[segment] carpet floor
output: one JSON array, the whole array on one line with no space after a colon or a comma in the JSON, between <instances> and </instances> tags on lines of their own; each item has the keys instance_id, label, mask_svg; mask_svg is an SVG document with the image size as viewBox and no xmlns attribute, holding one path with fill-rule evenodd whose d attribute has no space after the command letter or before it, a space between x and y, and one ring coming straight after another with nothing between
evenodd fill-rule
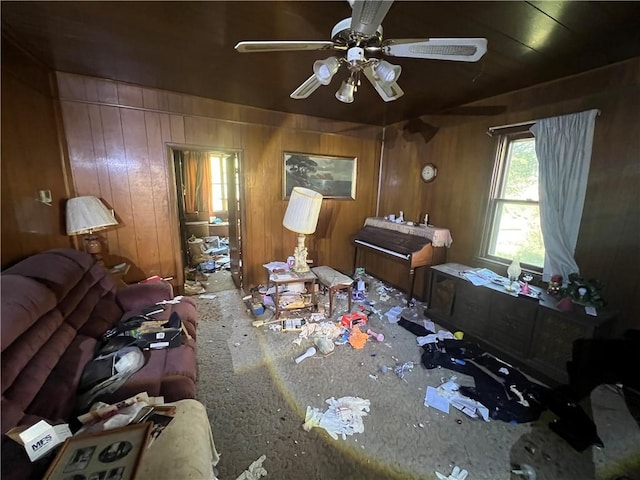
<instances>
[{"instance_id":1,"label":"carpet floor","mask_svg":"<svg viewBox=\"0 0 640 480\"><path fill-rule=\"evenodd\" d=\"M473 385L473 379L443 368L427 369L420 364L421 351L413 334L383 316L392 306L405 306L403 294L369 276L366 300L373 304L368 327L385 336L382 343L370 338L362 350L341 344L328 356L317 354L298 363L293 360L313 345L310 339L299 338L299 332L276 330L272 326L252 327L255 318L242 300L244 293L231 287L208 299L195 297L199 313L197 398L206 406L221 459L218 467L220 480L234 480L258 458L265 454L264 467L272 479L436 479L435 470L449 475L454 464L469 471L468 480L501 480L521 478L510 472L515 467L526 463L536 470L538 480L612 480L624 475L640 480L640 430L616 389L604 385L596 388L583 407L596 424L605 448L590 447L579 453L547 426L554 417L548 410L537 421L523 424L475 420L453 408L448 415L424 404L426 386L436 386L455 374L459 384ZM326 399L352 396L370 400L370 412L363 418L364 432L335 440L322 428L303 429L307 407L327 410ZM422 322L423 305L418 302L414 308L404 310L404 316L418 323ZM393 372L392 367L412 361L414 365L402 378ZM346 313L346 297L338 297L333 320ZM321 305L328 304L328 298L320 295ZM271 311L259 317L268 320Z\"/></svg>"}]
</instances>

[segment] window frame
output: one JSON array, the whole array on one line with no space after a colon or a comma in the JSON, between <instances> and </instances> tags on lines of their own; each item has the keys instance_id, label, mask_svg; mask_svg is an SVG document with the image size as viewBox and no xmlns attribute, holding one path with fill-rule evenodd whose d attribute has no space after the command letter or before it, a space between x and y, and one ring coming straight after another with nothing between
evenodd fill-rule
<instances>
[{"instance_id":1,"label":"window frame","mask_svg":"<svg viewBox=\"0 0 640 480\"><path fill-rule=\"evenodd\" d=\"M229 203L228 186L226 182L227 173L226 170L227 164L225 154L217 152L210 152L209 157L211 164L211 176L212 174L211 185L212 190L211 195L211 203L212 214L220 213L229 211ZM222 195L220 200L223 204L223 209L215 209L214 203L216 200L214 193L216 188L220 188ZM213 174L214 170L213 164L215 161L218 165L220 173L220 183L215 182L215 179Z\"/></svg>"},{"instance_id":2,"label":"window frame","mask_svg":"<svg viewBox=\"0 0 640 480\"><path fill-rule=\"evenodd\" d=\"M497 237L494 232L501 205L539 205L541 200L523 200L507 199L503 197L501 192L504 188L505 177L507 173L507 164L510 142L525 139L534 139L533 135L529 130L530 124L524 124L515 128L510 128L504 132L496 131L491 133L498 136L498 143L494 159L494 168L486 205L485 218L478 257L482 261L491 264L508 266L513 258L498 257L489 253L492 243ZM538 275L542 275L543 267L521 262L521 267L528 272Z\"/></svg>"}]
</instances>

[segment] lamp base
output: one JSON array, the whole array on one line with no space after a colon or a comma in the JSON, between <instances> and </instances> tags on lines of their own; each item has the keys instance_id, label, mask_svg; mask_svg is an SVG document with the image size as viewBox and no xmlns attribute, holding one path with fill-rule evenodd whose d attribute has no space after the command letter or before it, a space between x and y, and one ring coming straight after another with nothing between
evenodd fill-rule
<instances>
[{"instance_id":1,"label":"lamp base","mask_svg":"<svg viewBox=\"0 0 640 480\"><path fill-rule=\"evenodd\" d=\"M97 263L104 266L104 262L102 256L102 247L101 236L94 234L90 234L85 237L85 251L91 255L95 259Z\"/></svg>"},{"instance_id":2,"label":"lamp base","mask_svg":"<svg viewBox=\"0 0 640 480\"><path fill-rule=\"evenodd\" d=\"M305 234L298 234L298 244L294 251L294 257L295 261L292 269L294 272L301 273L309 272L310 270L309 266L307 262L307 255L308 251L304 244L305 240Z\"/></svg>"}]
</instances>

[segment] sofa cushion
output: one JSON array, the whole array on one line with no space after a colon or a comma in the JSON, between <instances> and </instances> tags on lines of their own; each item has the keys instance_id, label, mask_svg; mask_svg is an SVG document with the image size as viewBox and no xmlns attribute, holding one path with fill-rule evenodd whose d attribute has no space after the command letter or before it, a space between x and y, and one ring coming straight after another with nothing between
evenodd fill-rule
<instances>
[{"instance_id":1,"label":"sofa cushion","mask_svg":"<svg viewBox=\"0 0 640 480\"><path fill-rule=\"evenodd\" d=\"M12 318L11 322L2 322L2 334L0 338L1 350L3 351L31 327L41 316L55 307L57 303L55 295L44 286L31 279L16 275L2 274L0 285L2 293L1 318Z\"/></svg>"},{"instance_id":2,"label":"sofa cushion","mask_svg":"<svg viewBox=\"0 0 640 480\"><path fill-rule=\"evenodd\" d=\"M29 406L27 411L32 414L36 414L46 418L54 419L59 418L68 419L76 407L77 390L83 370L80 365L84 366L92 359L96 348L97 340L91 337L77 334L63 354Z\"/></svg>"},{"instance_id":3,"label":"sofa cushion","mask_svg":"<svg viewBox=\"0 0 640 480\"><path fill-rule=\"evenodd\" d=\"M51 290L59 301L65 298L70 291L76 286L85 273L93 268L105 270L97 265L91 256L85 253L71 249L53 249L44 253L31 256L3 271L3 275L8 274L19 275L37 280Z\"/></svg>"},{"instance_id":4,"label":"sofa cushion","mask_svg":"<svg viewBox=\"0 0 640 480\"><path fill-rule=\"evenodd\" d=\"M133 374L118 391L100 399L107 403L113 403L135 395L143 391L147 392L149 396L163 396L166 402L170 402L185 398L195 398L196 366L196 343L194 339L183 338L183 344L177 347L145 352L145 367Z\"/></svg>"}]
</instances>

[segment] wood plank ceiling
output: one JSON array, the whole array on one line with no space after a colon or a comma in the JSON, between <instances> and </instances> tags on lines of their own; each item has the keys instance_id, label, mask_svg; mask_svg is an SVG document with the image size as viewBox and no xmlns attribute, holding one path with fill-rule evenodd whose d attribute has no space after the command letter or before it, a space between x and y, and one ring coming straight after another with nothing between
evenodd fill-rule
<instances>
[{"instance_id":1,"label":"wood plank ceiling","mask_svg":"<svg viewBox=\"0 0 640 480\"><path fill-rule=\"evenodd\" d=\"M233 47L240 40L330 40L331 31L336 22L351 15L347 1L222 2L28 2L2 2L2 29L5 34L54 70L100 77L274 110L369 124L383 125L439 112L457 113L455 106L581 72L640 55L640 2L576 1L439 2L395 1L383 22L384 38L483 37L488 39L488 52L479 63L469 63L400 58L387 59L403 68L399 82L406 94L395 102L384 103L369 83L361 85L353 104L343 104L333 97L346 72L341 68L329 86L321 87L305 100L291 100L288 95L311 75L313 61L330 56L324 51L238 54Z\"/></svg>"}]
</instances>

